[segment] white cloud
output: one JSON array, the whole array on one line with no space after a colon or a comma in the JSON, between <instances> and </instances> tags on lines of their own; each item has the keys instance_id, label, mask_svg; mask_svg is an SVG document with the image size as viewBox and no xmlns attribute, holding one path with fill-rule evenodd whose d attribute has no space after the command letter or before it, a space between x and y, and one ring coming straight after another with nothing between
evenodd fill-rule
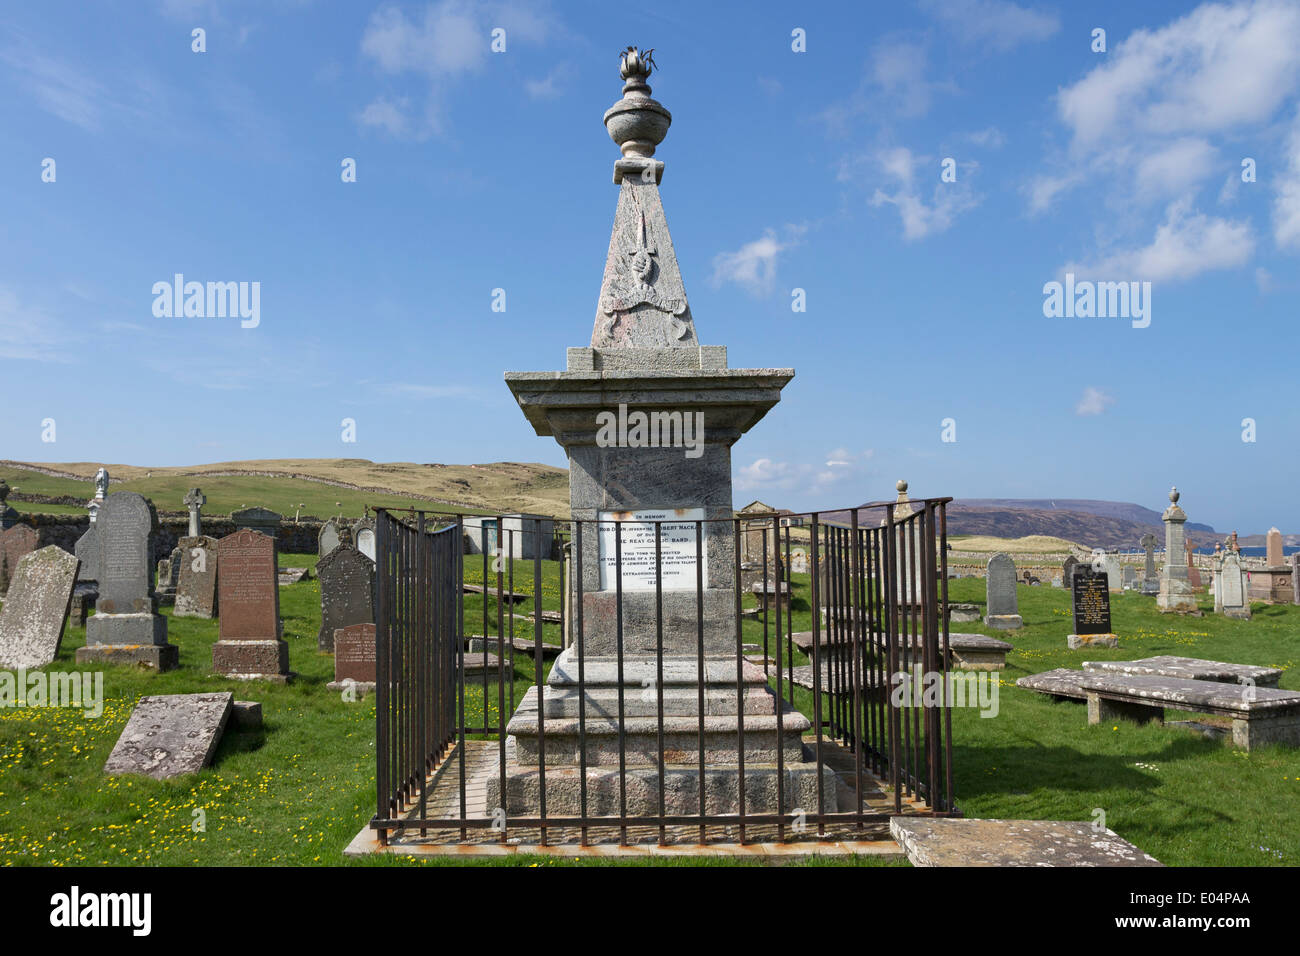
<instances>
[{"instance_id":1,"label":"white cloud","mask_svg":"<svg viewBox=\"0 0 1300 956\"><path fill-rule=\"evenodd\" d=\"M1292 92L1300 78L1300 6L1269 1L1230 5L1204 4L1186 16L1157 30L1138 30L1116 45L1102 63L1057 96L1061 117L1070 126L1077 147L1088 149L1107 145L1137 134L1175 135L1226 131L1267 120Z\"/></svg>"},{"instance_id":2,"label":"white cloud","mask_svg":"<svg viewBox=\"0 0 1300 956\"><path fill-rule=\"evenodd\" d=\"M1287 173L1278 177L1275 197L1272 208L1275 241L1279 247L1300 250L1300 114L1287 142Z\"/></svg>"},{"instance_id":3,"label":"white cloud","mask_svg":"<svg viewBox=\"0 0 1300 956\"><path fill-rule=\"evenodd\" d=\"M1071 263L1062 269L1083 277L1088 276L1117 280L1154 281L1188 279L1206 271L1237 267L1247 262L1254 252L1255 240L1249 222L1223 219L1192 211L1190 200L1178 200L1167 207L1165 220L1157 227L1152 242L1145 246L1122 251L1106 257L1091 265Z\"/></svg>"},{"instance_id":4,"label":"white cloud","mask_svg":"<svg viewBox=\"0 0 1300 956\"><path fill-rule=\"evenodd\" d=\"M1217 163L1216 151L1206 140L1196 137L1184 137L1140 159L1136 172L1136 184L1139 192L1148 197L1168 198L1180 195L1192 188L1208 176Z\"/></svg>"},{"instance_id":5,"label":"white cloud","mask_svg":"<svg viewBox=\"0 0 1300 956\"><path fill-rule=\"evenodd\" d=\"M1002 147L1005 143L1005 135L995 126L990 126L984 129L968 132L962 135L963 139L973 145L980 147L994 149Z\"/></svg>"},{"instance_id":6,"label":"white cloud","mask_svg":"<svg viewBox=\"0 0 1300 956\"><path fill-rule=\"evenodd\" d=\"M977 166L972 163L959 167L957 183L939 182L939 164L933 164L933 180L935 184L929 200L924 199L917 183L917 169L923 167L923 160L913 156L910 150L901 147L881 152L876 158L880 171L898 185L892 193L877 187L869 203L874 207L891 205L897 208L902 223L904 239L910 241L946 231L960 215L978 205L981 199L973 193L964 177Z\"/></svg>"},{"instance_id":7,"label":"white cloud","mask_svg":"<svg viewBox=\"0 0 1300 956\"><path fill-rule=\"evenodd\" d=\"M869 65L869 78L899 114L906 116L919 116L927 111L936 85L931 81L926 49L918 44L896 38L884 38L874 47Z\"/></svg>"},{"instance_id":8,"label":"white cloud","mask_svg":"<svg viewBox=\"0 0 1300 956\"><path fill-rule=\"evenodd\" d=\"M829 452L822 468L806 463L792 463L764 457L738 469L736 476L737 488L770 489L791 492L816 493L850 478L857 479L864 474L864 465L875 453L870 449L855 453L841 447Z\"/></svg>"},{"instance_id":9,"label":"white cloud","mask_svg":"<svg viewBox=\"0 0 1300 956\"><path fill-rule=\"evenodd\" d=\"M1052 36L1060 30L1060 19L1054 12L1027 9L1005 0L922 0L921 7L948 27L965 43L1004 52L1026 42L1039 42Z\"/></svg>"},{"instance_id":10,"label":"white cloud","mask_svg":"<svg viewBox=\"0 0 1300 956\"><path fill-rule=\"evenodd\" d=\"M1102 414L1108 407L1114 404L1114 398L1105 392L1093 386L1087 386L1075 409L1076 414L1080 416L1093 416Z\"/></svg>"},{"instance_id":11,"label":"white cloud","mask_svg":"<svg viewBox=\"0 0 1300 956\"><path fill-rule=\"evenodd\" d=\"M444 0L426 5L422 13L409 15L398 5L383 5L370 16L361 40L361 53L375 64L379 71L392 77L414 75L428 84L429 98L422 111L395 107L398 97L382 94L357 116L359 123L384 129L392 135L417 138L441 131L443 124L441 114L442 92L465 76L481 71L491 55L492 31L499 26L506 31L507 54L513 44L534 44L544 41L554 29L548 12L520 2L477 2L473 0ZM546 95L546 88L542 84L533 95Z\"/></svg>"},{"instance_id":12,"label":"white cloud","mask_svg":"<svg viewBox=\"0 0 1300 956\"><path fill-rule=\"evenodd\" d=\"M532 98L544 100L553 99L559 96L566 81L573 75L574 71L572 64L565 62L559 64L549 71L544 79L528 79L524 84L526 93Z\"/></svg>"},{"instance_id":13,"label":"white cloud","mask_svg":"<svg viewBox=\"0 0 1300 956\"><path fill-rule=\"evenodd\" d=\"M1277 286L1270 272L1266 269L1262 267L1257 267L1255 271L1255 279L1258 291L1262 294L1268 294L1275 290Z\"/></svg>"},{"instance_id":14,"label":"white cloud","mask_svg":"<svg viewBox=\"0 0 1300 956\"><path fill-rule=\"evenodd\" d=\"M722 252L714 257L711 284L716 287L728 282L736 283L752 295L758 296L770 294L774 287L779 254L797 244L798 238L807 228L803 226L786 225L786 233L790 238L786 241L779 240L775 230L767 229L760 238L747 243L734 252Z\"/></svg>"},{"instance_id":15,"label":"white cloud","mask_svg":"<svg viewBox=\"0 0 1300 956\"><path fill-rule=\"evenodd\" d=\"M100 129L103 114L114 106L106 89L98 82L69 63L40 54L30 49L9 48L0 54L0 59L11 68L16 82L26 88L39 106L61 119L87 130L94 131Z\"/></svg>"}]
</instances>

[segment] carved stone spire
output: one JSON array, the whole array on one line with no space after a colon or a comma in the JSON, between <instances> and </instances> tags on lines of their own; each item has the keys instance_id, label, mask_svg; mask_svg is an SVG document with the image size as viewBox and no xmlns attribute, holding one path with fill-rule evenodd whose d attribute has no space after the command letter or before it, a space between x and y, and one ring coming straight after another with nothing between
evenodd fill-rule
<instances>
[{"instance_id":1,"label":"carved stone spire","mask_svg":"<svg viewBox=\"0 0 1300 956\"><path fill-rule=\"evenodd\" d=\"M603 115L606 128L624 156L615 163L614 180L620 191L591 341L592 348L664 348L699 346L659 193L664 164L652 158L671 124L671 113L649 95L651 90L646 81L655 66L650 49L644 53L631 46L620 55L624 96Z\"/></svg>"}]
</instances>

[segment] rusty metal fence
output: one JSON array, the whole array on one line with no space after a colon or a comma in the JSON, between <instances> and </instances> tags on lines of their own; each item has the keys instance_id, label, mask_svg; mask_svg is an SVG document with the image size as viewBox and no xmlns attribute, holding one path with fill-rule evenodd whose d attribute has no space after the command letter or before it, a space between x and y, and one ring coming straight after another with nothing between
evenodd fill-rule
<instances>
[{"instance_id":1,"label":"rusty metal fence","mask_svg":"<svg viewBox=\"0 0 1300 956\"><path fill-rule=\"evenodd\" d=\"M525 517L491 544L459 515L377 508L376 813L370 824L380 837L438 831L503 841L526 829L543 845L562 829L586 844L592 828L614 828L624 843L631 827L652 828L665 843L670 828L686 828L701 844L720 839L715 828L735 828L743 844L761 827L775 839L844 836L904 811L955 816L950 700L924 701L901 691L916 670L945 679L949 667L945 503L944 499L865 505L849 511L646 522L572 521L562 561L552 560L550 521Z\"/></svg>"}]
</instances>

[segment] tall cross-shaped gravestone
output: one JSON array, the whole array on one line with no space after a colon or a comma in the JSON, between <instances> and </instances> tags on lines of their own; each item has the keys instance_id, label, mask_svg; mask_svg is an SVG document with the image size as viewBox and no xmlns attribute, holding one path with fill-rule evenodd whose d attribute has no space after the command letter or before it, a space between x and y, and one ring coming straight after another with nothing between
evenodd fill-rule
<instances>
[{"instance_id":1,"label":"tall cross-shaped gravestone","mask_svg":"<svg viewBox=\"0 0 1300 956\"><path fill-rule=\"evenodd\" d=\"M1187 567L1179 558L1185 551L1185 524L1188 517L1178 504L1180 495L1175 486L1169 494L1170 506L1162 515L1166 531L1165 561L1162 571L1156 607L1163 612L1186 613L1197 610L1197 601L1187 573Z\"/></svg>"},{"instance_id":2,"label":"tall cross-shaped gravestone","mask_svg":"<svg viewBox=\"0 0 1300 956\"><path fill-rule=\"evenodd\" d=\"M736 813L739 727L737 683L747 687L742 696L747 810L763 803L750 789L769 795L765 811L773 813L778 746L786 752L785 810L818 805L816 764L802 761L800 736L810 723L768 692L761 668L737 664L739 645L730 447L778 402L793 369L728 369L725 346L700 346L659 193L665 165L652 157L672 121L669 112L651 97L647 80L655 64L631 47L622 55L623 98L604 114L607 130L623 154L613 167L619 195L589 347L568 349L566 371L507 372L505 380L537 434L554 438L568 454L573 535L571 593L582 622L550 671L545 697L548 712L558 699L566 714L577 716L581 700L589 717L580 736L577 720L545 721L546 812L578 811L579 771L574 758L583 737L592 759L585 778L592 805L618 805L619 772L593 755L622 747L627 758L628 812L657 812L659 803L657 752L660 732L694 754L701 694L711 727L708 811ZM508 775L509 812L537 812L540 795L538 692L532 687L507 727L515 743ZM698 762L674 756L663 795L667 812L698 813ZM680 423L676 446L637 441L632 427L614 434L611 423L655 415ZM656 717L656 693L644 690L662 664L673 677L671 716ZM489 781L489 806L505 806L495 774ZM634 703L624 724L610 706L621 697ZM701 649L707 662L702 674L696 663Z\"/></svg>"},{"instance_id":3,"label":"tall cross-shaped gravestone","mask_svg":"<svg viewBox=\"0 0 1300 956\"><path fill-rule=\"evenodd\" d=\"M189 490L183 500L188 509L189 517L188 537L198 537L202 536L201 523L201 507L206 504L207 499L202 493L200 488L196 487Z\"/></svg>"},{"instance_id":4,"label":"tall cross-shaped gravestone","mask_svg":"<svg viewBox=\"0 0 1300 956\"><path fill-rule=\"evenodd\" d=\"M1155 535L1149 532L1142 537L1140 541L1145 553L1145 559L1144 572L1141 587L1141 593L1149 595L1159 594L1159 575L1155 562L1154 551L1157 541Z\"/></svg>"}]
</instances>

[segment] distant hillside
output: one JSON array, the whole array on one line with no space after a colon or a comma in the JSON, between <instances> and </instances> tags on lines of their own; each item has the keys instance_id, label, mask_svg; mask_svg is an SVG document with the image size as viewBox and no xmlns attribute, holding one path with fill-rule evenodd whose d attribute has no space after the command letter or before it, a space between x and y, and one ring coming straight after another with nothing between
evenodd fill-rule
<instances>
[{"instance_id":1,"label":"distant hillside","mask_svg":"<svg viewBox=\"0 0 1300 956\"><path fill-rule=\"evenodd\" d=\"M245 506L264 506L290 516L303 504L303 513L324 516L339 513L359 515L364 505L423 507L432 510L528 512L559 516L568 514L568 471L540 464L504 462L468 465L378 463L363 459L292 459L226 462L185 467L147 467L105 463L111 478L110 490L133 490L150 498L160 510L184 511L182 500L187 489L198 484L208 498L208 513L226 513ZM20 509L30 500L67 499L67 504L53 504L35 510L84 512L84 503L93 493L93 477L100 463L35 463L0 461L0 474L16 491L10 501Z\"/></svg>"},{"instance_id":2,"label":"distant hillside","mask_svg":"<svg viewBox=\"0 0 1300 956\"><path fill-rule=\"evenodd\" d=\"M965 507L985 509L1037 512L1061 511L1087 514L1130 521L1141 525L1152 526L1162 525L1161 512L1133 503L1083 499L976 499L962 498L955 502ZM1189 521L1185 526L1187 530L1216 534L1215 529L1206 524Z\"/></svg>"}]
</instances>

